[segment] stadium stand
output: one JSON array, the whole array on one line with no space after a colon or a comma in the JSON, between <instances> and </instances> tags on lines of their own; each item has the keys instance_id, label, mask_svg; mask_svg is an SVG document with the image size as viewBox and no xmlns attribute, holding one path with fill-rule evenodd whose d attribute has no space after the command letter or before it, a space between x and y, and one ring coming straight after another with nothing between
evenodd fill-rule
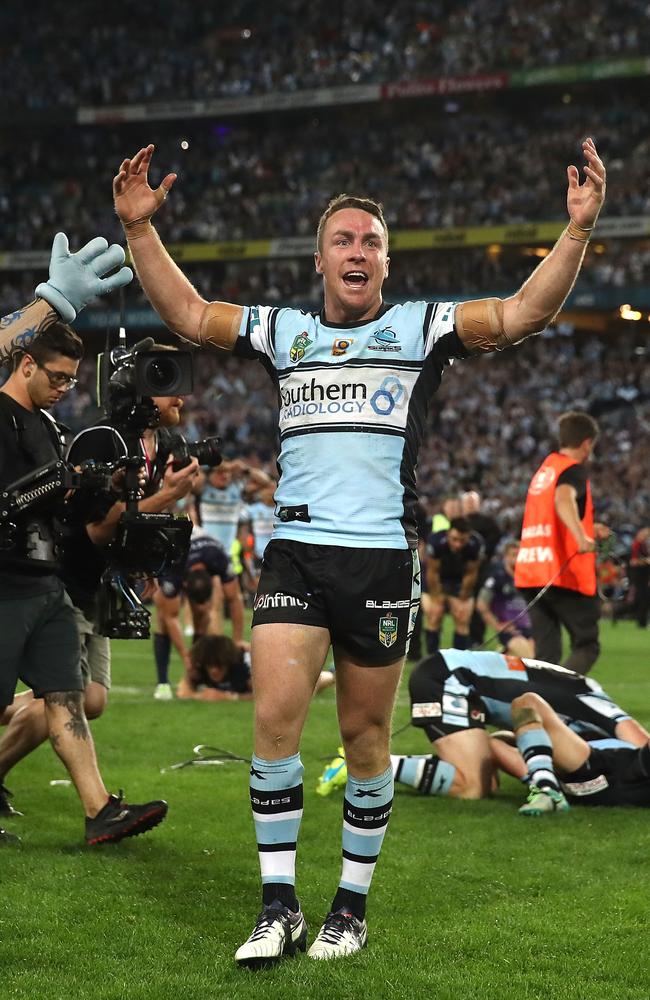
<instances>
[{"instance_id":1,"label":"stadium stand","mask_svg":"<svg viewBox=\"0 0 650 1000\"><path fill-rule=\"evenodd\" d=\"M550 446L553 420L569 402L594 412L604 428L593 478L602 516L629 533L641 526L650 496L642 473L650 455L650 377L643 368L650 291L650 189L648 179L648 70L643 57L650 43L650 16L643 0L591 4L587 20L576 0L531 7L503 0L415 2L398 8L384 0L362 0L336 20L324 9L295 0L268 11L248 0L195 7L192 17L167 0L139 4L118 0L98 25L93 5L83 0L63 35L50 28L67 10L61 0L36 1L49 15L26 23L12 4L0 11L6 44L0 69L6 99L0 116L16 126L0 133L0 294L4 312L28 298L54 231L64 229L76 246L100 229L110 239L122 237L110 200L110 181L122 157L150 140L157 144L156 168L179 172L177 186L156 223L203 295L244 303L270 302L319 309L321 289L310 260L315 223L327 199L345 189L382 199L394 240L387 296L391 301L415 297L448 299L507 293L519 286L559 233L565 217L563 174L585 134L594 134L610 173L607 207L568 308L553 329L519 351L448 372L433 406L430 440L420 463L420 489L431 502L451 489L479 488L507 528L516 533L529 471ZM264 372L232 360L204 364L186 420L191 435L221 433L228 448L270 469L275 461L274 391ZM61 418L76 430L95 415L92 363L84 362L80 387L62 405ZM133 335L159 329L136 283L126 292L124 316ZM99 347L99 331L117 323L117 310L85 313L79 325L93 350ZM580 11L581 32L565 30Z\"/></svg>"}]
</instances>

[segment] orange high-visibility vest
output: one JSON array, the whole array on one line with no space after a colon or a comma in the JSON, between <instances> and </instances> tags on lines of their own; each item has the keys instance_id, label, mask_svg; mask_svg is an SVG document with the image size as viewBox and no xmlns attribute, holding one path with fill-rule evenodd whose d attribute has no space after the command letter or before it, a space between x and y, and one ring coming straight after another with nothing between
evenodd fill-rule
<instances>
[{"instance_id":1,"label":"orange high-visibility vest","mask_svg":"<svg viewBox=\"0 0 650 1000\"><path fill-rule=\"evenodd\" d=\"M554 452L546 458L533 477L529 486L524 514L520 546L515 569L515 585L519 588L543 588L553 579L553 586L563 587L590 596L596 593L596 562L595 553L577 554L577 544L572 534L557 515L554 504L557 479L564 470L578 463L569 456ZM581 522L586 535L593 537L594 521L591 488L587 481L585 511Z\"/></svg>"}]
</instances>

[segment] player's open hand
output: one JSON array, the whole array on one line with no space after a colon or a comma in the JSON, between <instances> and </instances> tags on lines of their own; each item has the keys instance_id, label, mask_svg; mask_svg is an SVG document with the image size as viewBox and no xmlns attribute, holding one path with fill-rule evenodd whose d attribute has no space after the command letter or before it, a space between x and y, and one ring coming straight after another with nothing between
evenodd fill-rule
<instances>
[{"instance_id":1,"label":"player's open hand","mask_svg":"<svg viewBox=\"0 0 650 1000\"><path fill-rule=\"evenodd\" d=\"M606 171L603 163L598 154L592 138L586 138L582 145L583 153L587 162L583 169L586 175L584 183L580 184L578 168L573 165L567 168L569 186L567 196L567 208L570 217L576 225L584 229L589 229L594 226L605 198L606 186Z\"/></svg>"},{"instance_id":2,"label":"player's open hand","mask_svg":"<svg viewBox=\"0 0 650 1000\"><path fill-rule=\"evenodd\" d=\"M113 190L115 211L123 224L151 218L165 199L178 176L174 173L167 174L156 189L152 189L148 180L148 171L155 146L151 144L140 149L132 159L125 159L113 181Z\"/></svg>"}]
</instances>

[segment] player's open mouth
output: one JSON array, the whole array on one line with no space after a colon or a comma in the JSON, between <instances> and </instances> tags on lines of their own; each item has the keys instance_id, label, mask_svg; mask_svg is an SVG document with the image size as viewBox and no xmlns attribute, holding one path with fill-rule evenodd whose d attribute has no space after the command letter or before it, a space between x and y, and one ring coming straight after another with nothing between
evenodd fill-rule
<instances>
[{"instance_id":1,"label":"player's open mouth","mask_svg":"<svg viewBox=\"0 0 650 1000\"><path fill-rule=\"evenodd\" d=\"M367 275L360 271L351 271L345 273L343 276L344 283L350 287L360 287L366 285L369 279Z\"/></svg>"}]
</instances>

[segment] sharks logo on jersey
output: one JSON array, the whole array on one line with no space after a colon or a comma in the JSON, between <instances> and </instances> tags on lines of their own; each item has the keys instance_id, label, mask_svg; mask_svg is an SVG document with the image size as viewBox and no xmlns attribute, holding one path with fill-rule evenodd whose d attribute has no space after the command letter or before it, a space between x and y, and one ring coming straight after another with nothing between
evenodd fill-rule
<instances>
[{"instance_id":1,"label":"sharks logo on jersey","mask_svg":"<svg viewBox=\"0 0 650 1000\"><path fill-rule=\"evenodd\" d=\"M368 344L368 349L372 351L394 352L402 349L395 331L391 327L387 327L377 331L373 335L374 344Z\"/></svg>"}]
</instances>

